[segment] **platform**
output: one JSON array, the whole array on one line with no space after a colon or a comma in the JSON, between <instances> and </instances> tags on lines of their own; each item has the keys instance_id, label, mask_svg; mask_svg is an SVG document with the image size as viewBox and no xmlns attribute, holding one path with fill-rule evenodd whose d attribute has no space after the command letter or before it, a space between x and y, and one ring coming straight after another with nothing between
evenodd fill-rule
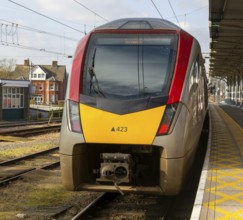
<instances>
[{"instance_id":1,"label":"platform","mask_svg":"<svg viewBox=\"0 0 243 220\"><path fill-rule=\"evenodd\" d=\"M243 110L237 107L222 105L210 104L209 109L210 117L211 121L210 125L211 129L206 156L197 193L191 218L191 220L238 220L243 219L243 127Z\"/></svg>"}]
</instances>

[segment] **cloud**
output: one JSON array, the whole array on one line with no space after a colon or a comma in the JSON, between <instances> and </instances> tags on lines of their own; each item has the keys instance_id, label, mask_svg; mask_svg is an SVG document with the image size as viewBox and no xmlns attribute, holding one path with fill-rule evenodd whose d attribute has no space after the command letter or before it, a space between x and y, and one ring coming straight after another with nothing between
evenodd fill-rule
<instances>
[{"instance_id":1,"label":"cloud","mask_svg":"<svg viewBox=\"0 0 243 220\"><path fill-rule=\"evenodd\" d=\"M183 22L179 22L181 28L185 30L190 31L191 26L190 23L182 21Z\"/></svg>"}]
</instances>

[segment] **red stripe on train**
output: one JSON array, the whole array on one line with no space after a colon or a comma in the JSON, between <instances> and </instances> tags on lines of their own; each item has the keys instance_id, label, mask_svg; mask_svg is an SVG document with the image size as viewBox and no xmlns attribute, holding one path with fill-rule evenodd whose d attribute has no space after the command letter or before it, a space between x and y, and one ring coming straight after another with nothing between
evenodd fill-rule
<instances>
[{"instance_id":1,"label":"red stripe on train","mask_svg":"<svg viewBox=\"0 0 243 220\"><path fill-rule=\"evenodd\" d=\"M187 69L191 51L193 41L193 37L187 33L183 31L182 30L179 34L178 51L176 60L176 64L173 77L172 82L169 93L169 98L167 104L171 104L177 102L179 102L183 87Z\"/></svg>"}]
</instances>

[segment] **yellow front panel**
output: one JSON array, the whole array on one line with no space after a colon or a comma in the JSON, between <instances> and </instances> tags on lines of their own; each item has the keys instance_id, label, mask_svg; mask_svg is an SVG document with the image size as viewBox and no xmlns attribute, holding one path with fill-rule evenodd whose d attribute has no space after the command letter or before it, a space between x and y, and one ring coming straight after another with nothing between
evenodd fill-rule
<instances>
[{"instance_id":1,"label":"yellow front panel","mask_svg":"<svg viewBox=\"0 0 243 220\"><path fill-rule=\"evenodd\" d=\"M157 131L163 115L164 114L165 106L163 106L151 109L128 114L120 115L100 110L80 103L80 113L83 131L85 139L87 143L100 143L123 144L152 144L152 143Z\"/></svg>"}]
</instances>

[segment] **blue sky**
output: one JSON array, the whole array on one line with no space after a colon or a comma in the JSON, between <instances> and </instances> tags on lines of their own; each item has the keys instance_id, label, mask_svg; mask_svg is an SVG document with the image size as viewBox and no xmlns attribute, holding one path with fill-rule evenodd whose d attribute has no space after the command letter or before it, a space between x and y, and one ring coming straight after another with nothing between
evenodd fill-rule
<instances>
[{"instance_id":1,"label":"blue sky","mask_svg":"<svg viewBox=\"0 0 243 220\"><path fill-rule=\"evenodd\" d=\"M0 22L1 26L0 39L0 59L15 59L17 64L22 64L24 59L28 59L35 64L51 64L52 60L57 60L60 65L66 65L69 73L71 69L72 59L66 57L74 54L75 48L78 42L84 35L82 32L87 32L95 27L106 23L106 20L110 21L121 18L128 17L160 17L151 0L76 0L95 13L88 10L73 0L1 0L0 5ZM178 20L181 27L198 39L203 52L209 52L209 40L208 1L202 0L153 0L164 19L170 20L178 25ZM25 7L42 14L43 16L26 9ZM177 17L176 19L170 5L170 2ZM17 48L20 46L28 47L29 49ZM24 6L22 7L16 4ZM49 51L50 53L44 52Z\"/></svg>"}]
</instances>

